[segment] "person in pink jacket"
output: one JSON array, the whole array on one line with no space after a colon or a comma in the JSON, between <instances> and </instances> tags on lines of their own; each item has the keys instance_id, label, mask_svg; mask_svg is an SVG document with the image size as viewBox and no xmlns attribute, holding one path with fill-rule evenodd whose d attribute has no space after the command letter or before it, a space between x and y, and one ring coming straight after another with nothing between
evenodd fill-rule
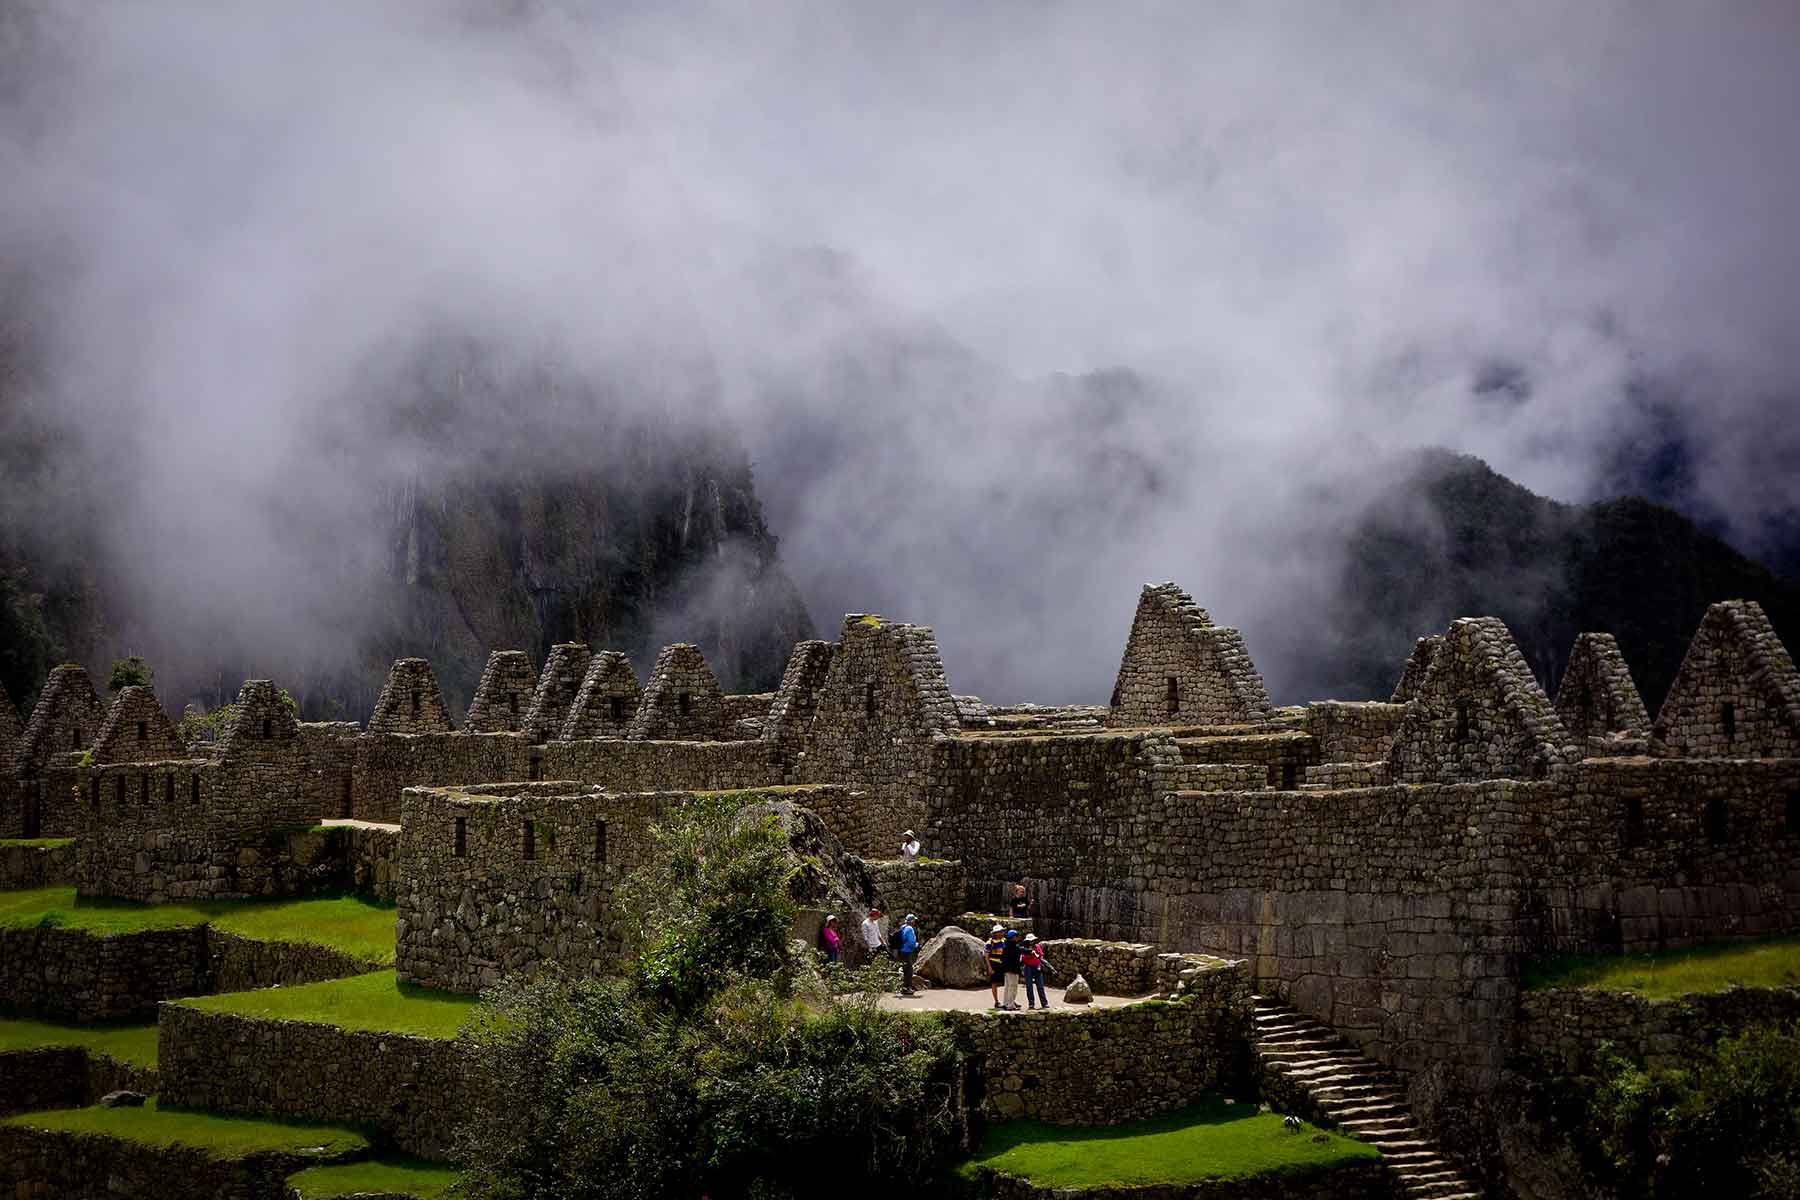
<instances>
[{"instance_id":1,"label":"person in pink jacket","mask_svg":"<svg viewBox=\"0 0 1800 1200\"><path fill-rule=\"evenodd\" d=\"M821 932L821 940L828 965L840 963L842 950L841 935L838 929L838 917L834 914L827 916Z\"/></svg>"}]
</instances>

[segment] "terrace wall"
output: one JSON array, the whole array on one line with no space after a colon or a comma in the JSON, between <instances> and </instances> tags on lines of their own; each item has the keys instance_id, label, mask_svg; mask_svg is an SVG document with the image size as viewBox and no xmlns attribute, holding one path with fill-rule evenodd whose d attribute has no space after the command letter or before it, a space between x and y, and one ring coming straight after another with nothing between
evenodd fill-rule
<instances>
[{"instance_id":1,"label":"terrace wall","mask_svg":"<svg viewBox=\"0 0 1800 1200\"><path fill-rule=\"evenodd\" d=\"M202 1149L154 1146L97 1135L47 1131L16 1125L0 1126L0 1194L22 1197L207 1197L211 1200L286 1200L285 1177L306 1167L335 1160L289 1153L265 1152L232 1159L217 1159Z\"/></svg>"},{"instance_id":2,"label":"terrace wall","mask_svg":"<svg viewBox=\"0 0 1800 1200\"><path fill-rule=\"evenodd\" d=\"M1663 1068L1691 1065L1697 1052L1713 1048L1722 1033L1758 1024L1800 1021L1800 989L1738 988L1671 999L1649 999L1631 992L1549 987L1522 994L1515 1043L1519 1052L1549 1061L1555 1071L1578 1071L1591 1062L1602 1043L1610 1043L1618 1052Z\"/></svg>"}]
</instances>

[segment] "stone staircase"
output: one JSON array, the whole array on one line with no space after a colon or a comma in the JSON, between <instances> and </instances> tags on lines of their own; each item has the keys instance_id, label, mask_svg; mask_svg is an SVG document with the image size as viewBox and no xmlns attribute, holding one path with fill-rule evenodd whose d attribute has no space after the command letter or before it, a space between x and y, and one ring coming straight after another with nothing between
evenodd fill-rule
<instances>
[{"instance_id":1,"label":"stone staircase","mask_svg":"<svg viewBox=\"0 0 1800 1200\"><path fill-rule=\"evenodd\" d=\"M1348 1045L1333 1030L1273 998L1257 996L1254 1018L1254 1054L1272 1100L1326 1119L1346 1133L1377 1146L1395 1179L1397 1195L1413 1200L1478 1200L1482 1193L1418 1130L1398 1079Z\"/></svg>"}]
</instances>

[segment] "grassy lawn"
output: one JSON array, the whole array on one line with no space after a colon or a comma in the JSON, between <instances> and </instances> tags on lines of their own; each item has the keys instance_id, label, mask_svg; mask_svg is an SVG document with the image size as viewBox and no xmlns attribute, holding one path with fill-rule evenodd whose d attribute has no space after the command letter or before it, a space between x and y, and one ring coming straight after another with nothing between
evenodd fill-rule
<instances>
[{"instance_id":1,"label":"grassy lawn","mask_svg":"<svg viewBox=\"0 0 1800 1200\"><path fill-rule=\"evenodd\" d=\"M399 1033L446 1039L453 1037L479 1002L478 998L398 983L395 971L387 970L332 981L184 999L178 1003L207 1011L224 1012L257 1018L293 1020L332 1025L351 1030Z\"/></svg>"},{"instance_id":2,"label":"grassy lawn","mask_svg":"<svg viewBox=\"0 0 1800 1200\"><path fill-rule=\"evenodd\" d=\"M1297 1133L1285 1128L1280 1114L1259 1112L1253 1103L1227 1104L1222 1097L1211 1096L1192 1106L1157 1118L1108 1127L1063 1127L1025 1119L991 1124L980 1150L958 1169L967 1176L985 1167L1049 1188L1172 1185L1335 1168L1352 1162L1379 1159L1379 1152L1371 1145L1306 1125Z\"/></svg>"},{"instance_id":3,"label":"grassy lawn","mask_svg":"<svg viewBox=\"0 0 1800 1200\"><path fill-rule=\"evenodd\" d=\"M0 848L15 847L20 847L42 849L50 849L73 845L75 838L70 838L4 839L0 839Z\"/></svg>"},{"instance_id":4,"label":"grassy lawn","mask_svg":"<svg viewBox=\"0 0 1800 1200\"><path fill-rule=\"evenodd\" d=\"M136 1067L155 1067L157 1063L157 1027L155 1022L126 1024L109 1023L86 1026L20 1019L0 1019L0 1052L57 1047L79 1047Z\"/></svg>"},{"instance_id":5,"label":"grassy lawn","mask_svg":"<svg viewBox=\"0 0 1800 1200\"><path fill-rule=\"evenodd\" d=\"M160 1110L154 1097L141 1107L93 1107L24 1114L5 1119L0 1124L47 1130L103 1135L156 1147L184 1146L200 1149L216 1159L235 1159L266 1150L310 1154L325 1158L368 1149L370 1143L359 1133L339 1127L219 1115L187 1110Z\"/></svg>"},{"instance_id":6,"label":"grassy lawn","mask_svg":"<svg viewBox=\"0 0 1800 1200\"><path fill-rule=\"evenodd\" d=\"M255 940L300 942L322 945L348 953L374 967L394 962L395 908L351 896L272 901L211 901L149 905L95 898L78 898L72 886L0 892L0 927L51 926L83 930L103 935L211 924L221 930Z\"/></svg>"},{"instance_id":7,"label":"grassy lawn","mask_svg":"<svg viewBox=\"0 0 1800 1200\"><path fill-rule=\"evenodd\" d=\"M1776 988L1800 987L1800 936L1791 935L1774 938L1715 943L1696 947L1625 956L1565 956L1527 965L1522 972L1526 988L1575 987L1603 990L1629 990L1651 998L1667 998L1686 994L1720 991L1733 986Z\"/></svg>"},{"instance_id":8,"label":"grassy lawn","mask_svg":"<svg viewBox=\"0 0 1800 1200\"><path fill-rule=\"evenodd\" d=\"M459 1174L456 1166L413 1159L396 1157L390 1159L370 1160L338 1165L312 1167L289 1177L286 1182L304 1200L323 1200L369 1194L407 1195L420 1200L435 1200L446 1195Z\"/></svg>"}]
</instances>

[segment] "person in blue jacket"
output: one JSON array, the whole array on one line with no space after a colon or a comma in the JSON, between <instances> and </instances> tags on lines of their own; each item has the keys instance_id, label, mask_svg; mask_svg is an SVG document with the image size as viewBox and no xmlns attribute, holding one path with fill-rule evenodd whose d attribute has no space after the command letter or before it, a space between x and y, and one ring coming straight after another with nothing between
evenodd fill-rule
<instances>
[{"instance_id":1,"label":"person in blue jacket","mask_svg":"<svg viewBox=\"0 0 1800 1200\"><path fill-rule=\"evenodd\" d=\"M912 996L916 994L913 985L913 969L919 946L915 914L909 913L905 916L902 926L896 935L895 944L902 968L902 988L899 995Z\"/></svg>"}]
</instances>

